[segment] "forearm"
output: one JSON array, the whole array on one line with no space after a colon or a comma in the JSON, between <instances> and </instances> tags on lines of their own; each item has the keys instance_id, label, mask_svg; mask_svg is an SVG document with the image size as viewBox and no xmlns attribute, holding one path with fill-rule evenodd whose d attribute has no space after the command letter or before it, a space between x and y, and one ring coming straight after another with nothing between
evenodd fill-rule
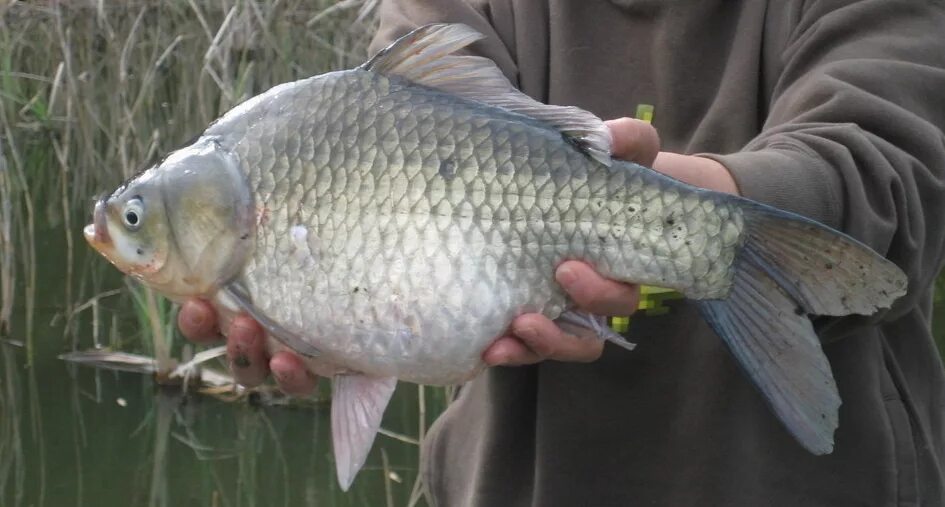
<instances>
[{"instance_id":1,"label":"forearm","mask_svg":"<svg viewBox=\"0 0 945 507\"><path fill-rule=\"evenodd\" d=\"M839 9L824 2L811 2L792 42L784 50L784 70L773 94L764 128L757 137L736 153L706 155L728 167L743 196L805 215L850 234L890 258L908 274L910 293L896 304L892 317L913 306L933 281L942 259L945 230L936 223L945 213L945 113L936 90L945 89L945 41L939 33L945 21L942 7L932 3L887 2L849 2Z\"/></svg>"}]
</instances>

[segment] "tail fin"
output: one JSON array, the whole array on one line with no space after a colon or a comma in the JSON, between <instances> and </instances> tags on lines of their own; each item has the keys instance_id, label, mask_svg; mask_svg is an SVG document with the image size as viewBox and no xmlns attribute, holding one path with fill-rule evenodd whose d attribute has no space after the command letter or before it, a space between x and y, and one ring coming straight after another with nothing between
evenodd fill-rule
<instances>
[{"instance_id":1,"label":"tail fin","mask_svg":"<svg viewBox=\"0 0 945 507\"><path fill-rule=\"evenodd\" d=\"M748 238L736 258L733 285L728 299L700 301L700 307L705 318L725 342L787 429L806 449L815 454L829 454L833 449L833 434L838 424L839 395L827 360L807 314L826 315L868 314L886 306L905 293L907 282L904 273L892 263L852 238L806 218L765 206L752 203L743 209Z\"/></svg>"}]
</instances>

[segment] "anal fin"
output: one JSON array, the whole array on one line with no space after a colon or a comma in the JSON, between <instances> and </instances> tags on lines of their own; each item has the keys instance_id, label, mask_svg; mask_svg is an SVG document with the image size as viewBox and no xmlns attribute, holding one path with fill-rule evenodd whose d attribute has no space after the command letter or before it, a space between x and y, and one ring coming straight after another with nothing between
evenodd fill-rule
<instances>
[{"instance_id":1,"label":"anal fin","mask_svg":"<svg viewBox=\"0 0 945 507\"><path fill-rule=\"evenodd\" d=\"M560 315L554 322L568 331L572 330L567 328L575 328L592 332L598 339L602 340L609 341L627 350L633 350L636 345L626 340L623 336L612 329L607 324L606 317L596 315L589 313L576 310L567 310ZM582 333L571 333L574 334L584 334Z\"/></svg>"},{"instance_id":2,"label":"anal fin","mask_svg":"<svg viewBox=\"0 0 945 507\"><path fill-rule=\"evenodd\" d=\"M334 454L338 479L341 487L344 491L348 490L356 475L365 462L380 426L383 414L396 386L396 379L392 377L381 378L355 374L339 375L333 377L331 417Z\"/></svg>"}]
</instances>

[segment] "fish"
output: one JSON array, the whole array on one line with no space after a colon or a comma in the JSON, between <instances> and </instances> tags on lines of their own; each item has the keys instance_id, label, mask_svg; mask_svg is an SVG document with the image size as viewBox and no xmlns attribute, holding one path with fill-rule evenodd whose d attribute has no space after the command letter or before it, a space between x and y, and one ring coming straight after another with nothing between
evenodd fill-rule
<instances>
[{"instance_id":1,"label":"fish","mask_svg":"<svg viewBox=\"0 0 945 507\"><path fill-rule=\"evenodd\" d=\"M693 187L649 168L612 158L610 133L599 117L575 107L542 104L517 90L491 60L459 52L484 36L463 24L432 24L410 32L360 66L278 85L234 107L208 126L202 134L95 203L92 221L83 231L90 245L120 270L176 301L196 296L211 301L224 320L245 312L265 327L270 352L294 350L313 372L332 378L331 423L337 478L346 491L366 460L397 381L437 385L462 384L485 369L481 354L521 314L532 311L590 331L598 338L632 350L633 344L607 327L601 317L580 311L554 281L555 266L568 259L584 260L609 279L675 289L695 303L788 432L810 453L831 453L841 399L811 316L869 315L888 307L907 291L907 278L895 264L851 237L812 220L744 198Z\"/></svg>"}]
</instances>

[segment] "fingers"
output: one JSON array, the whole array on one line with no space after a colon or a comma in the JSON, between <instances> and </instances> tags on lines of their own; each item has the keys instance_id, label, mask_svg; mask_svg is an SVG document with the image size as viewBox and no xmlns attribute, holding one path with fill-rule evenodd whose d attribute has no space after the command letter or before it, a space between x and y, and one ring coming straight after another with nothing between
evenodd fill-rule
<instances>
[{"instance_id":1,"label":"fingers","mask_svg":"<svg viewBox=\"0 0 945 507\"><path fill-rule=\"evenodd\" d=\"M266 356L264 331L256 321L246 315L240 315L234 318L230 326L227 341L227 356L235 379L239 384L250 387L257 386L264 381L269 372L269 362Z\"/></svg>"},{"instance_id":2,"label":"fingers","mask_svg":"<svg viewBox=\"0 0 945 507\"><path fill-rule=\"evenodd\" d=\"M496 366L500 365L509 366L517 366L536 363L542 360L541 356L529 349L522 341L515 337L511 336L503 336L498 339L489 346L484 352L482 357L484 362L490 366Z\"/></svg>"},{"instance_id":3,"label":"fingers","mask_svg":"<svg viewBox=\"0 0 945 507\"><path fill-rule=\"evenodd\" d=\"M576 336L565 332L548 318L538 314L524 314L514 320L512 324L512 332L533 352L542 358L563 361L590 362L599 358L603 350L603 341L596 339L590 339Z\"/></svg>"},{"instance_id":4,"label":"fingers","mask_svg":"<svg viewBox=\"0 0 945 507\"><path fill-rule=\"evenodd\" d=\"M652 166L660 150L660 140L656 129L649 123L639 120L624 117L604 122L611 131L613 141L612 154L615 158L631 161L648 167Z\"/></svg>"},{"instance_id":5,"label":"fingers","mask_svg":"<svg viewBox=\"0 0 945 507\"><path fill-rule=\"evenodd\" d=\"M317 382L317 378L311 373L308 370L300 358L296 355L290 352L280 351L273 356L269 363L269 367L273 374L281 390L287 394L295 396L305 396L311 394L315 389Z\"/></svg>"},{"instance_id":6,"label":"fingers","mask_svg":"<svg viewBox=\"0 0 945 507\"><path fill-rule=\"evenodd\" d=\"M524 314L513 321L511 329L515 337L502 337L492 344L483 355L483 360L490 365L505 365L509 366L531 364L544 360L553 360L575 362L590 362L599 358L603 350L603 342L595 337L581 337L567 333L550 320L540 314Z\"/></svg>"},{"instance_id":7,"label":"fingers","mask_svg":"<svg viewBox=\"0 0 945 507\"><path fill-rule=\"evenodd\" d=\"M596 315L631 315L637 307L639 302L639 286L618 282L604 278L588 265L578 261L566 261L560 265L556 271L556 279L580 308Z\"/></svg>"},{"instance_id":8,"label":"fingers","mask_svg":"<svg viewBox=\"0 0 945 507\"><path fill-rule=\"evenodd\" d=\"M486 349L482 356L484 362L490 366L503 365L509 366L530 364L549 359L563 361L588 362L599 358L603 350L603 341L585 330L570 328L563 329L547 318L539 314L526 314L518 317L512 322L510 335L501 337ZM582 310L599 315L631 315L639 304L639 286L622 283L604 278L588 265L578 261L566 261L559 266L556 272L556 279Z\"/></svg>"},{"instance_id":9,"label":"fingers","mask_svg":"<svg viewBox=\"0 0 945 507\"><path fill-rule=\"evenodd\" d=\"M227 357L236 382L247 387L259 386L271 371L280 387L286 394L300 396L311 394L317 382L315 375L310 373L300 358L289 352L279 352L270 359L267 357L265 332L257 322L248 316L240 314L231 321L227 338ZM183 335L190 340L200 343L221 339L216 312L208 302L197 299L190 299L183 304L178 315L178 325Z\"/></svg>"},{"instance_id":10,"label":"fingers","mask_svg":"<svg viewBox=\"0 0 945 507\"><path fill-rule=\"evenodd\" d=\"M314 391L317 381L316 377L309 371L301 359L293 353L285 351L278 352L271 359L266 356L266 334L259 324L249 316L241 315L235 318L230 326L227 341L227 354L234 377L239 384L249 387L260 385L264 381L271 371L281 389L287 394L297 396L307 395Z\"/></svg>"},{"instance_id":11,"label":"fingers","mask_svg":"<svg viewBox=\"0 0 945 507\"><path fill-rule=\"evenodd\" d=\"M205 343L221 339L215 312L211 305L205 301L197 299L190 299L183 304L178 314L178 326L184 336L192 341L200 343Z\"/></svg>"}]
</instances>

